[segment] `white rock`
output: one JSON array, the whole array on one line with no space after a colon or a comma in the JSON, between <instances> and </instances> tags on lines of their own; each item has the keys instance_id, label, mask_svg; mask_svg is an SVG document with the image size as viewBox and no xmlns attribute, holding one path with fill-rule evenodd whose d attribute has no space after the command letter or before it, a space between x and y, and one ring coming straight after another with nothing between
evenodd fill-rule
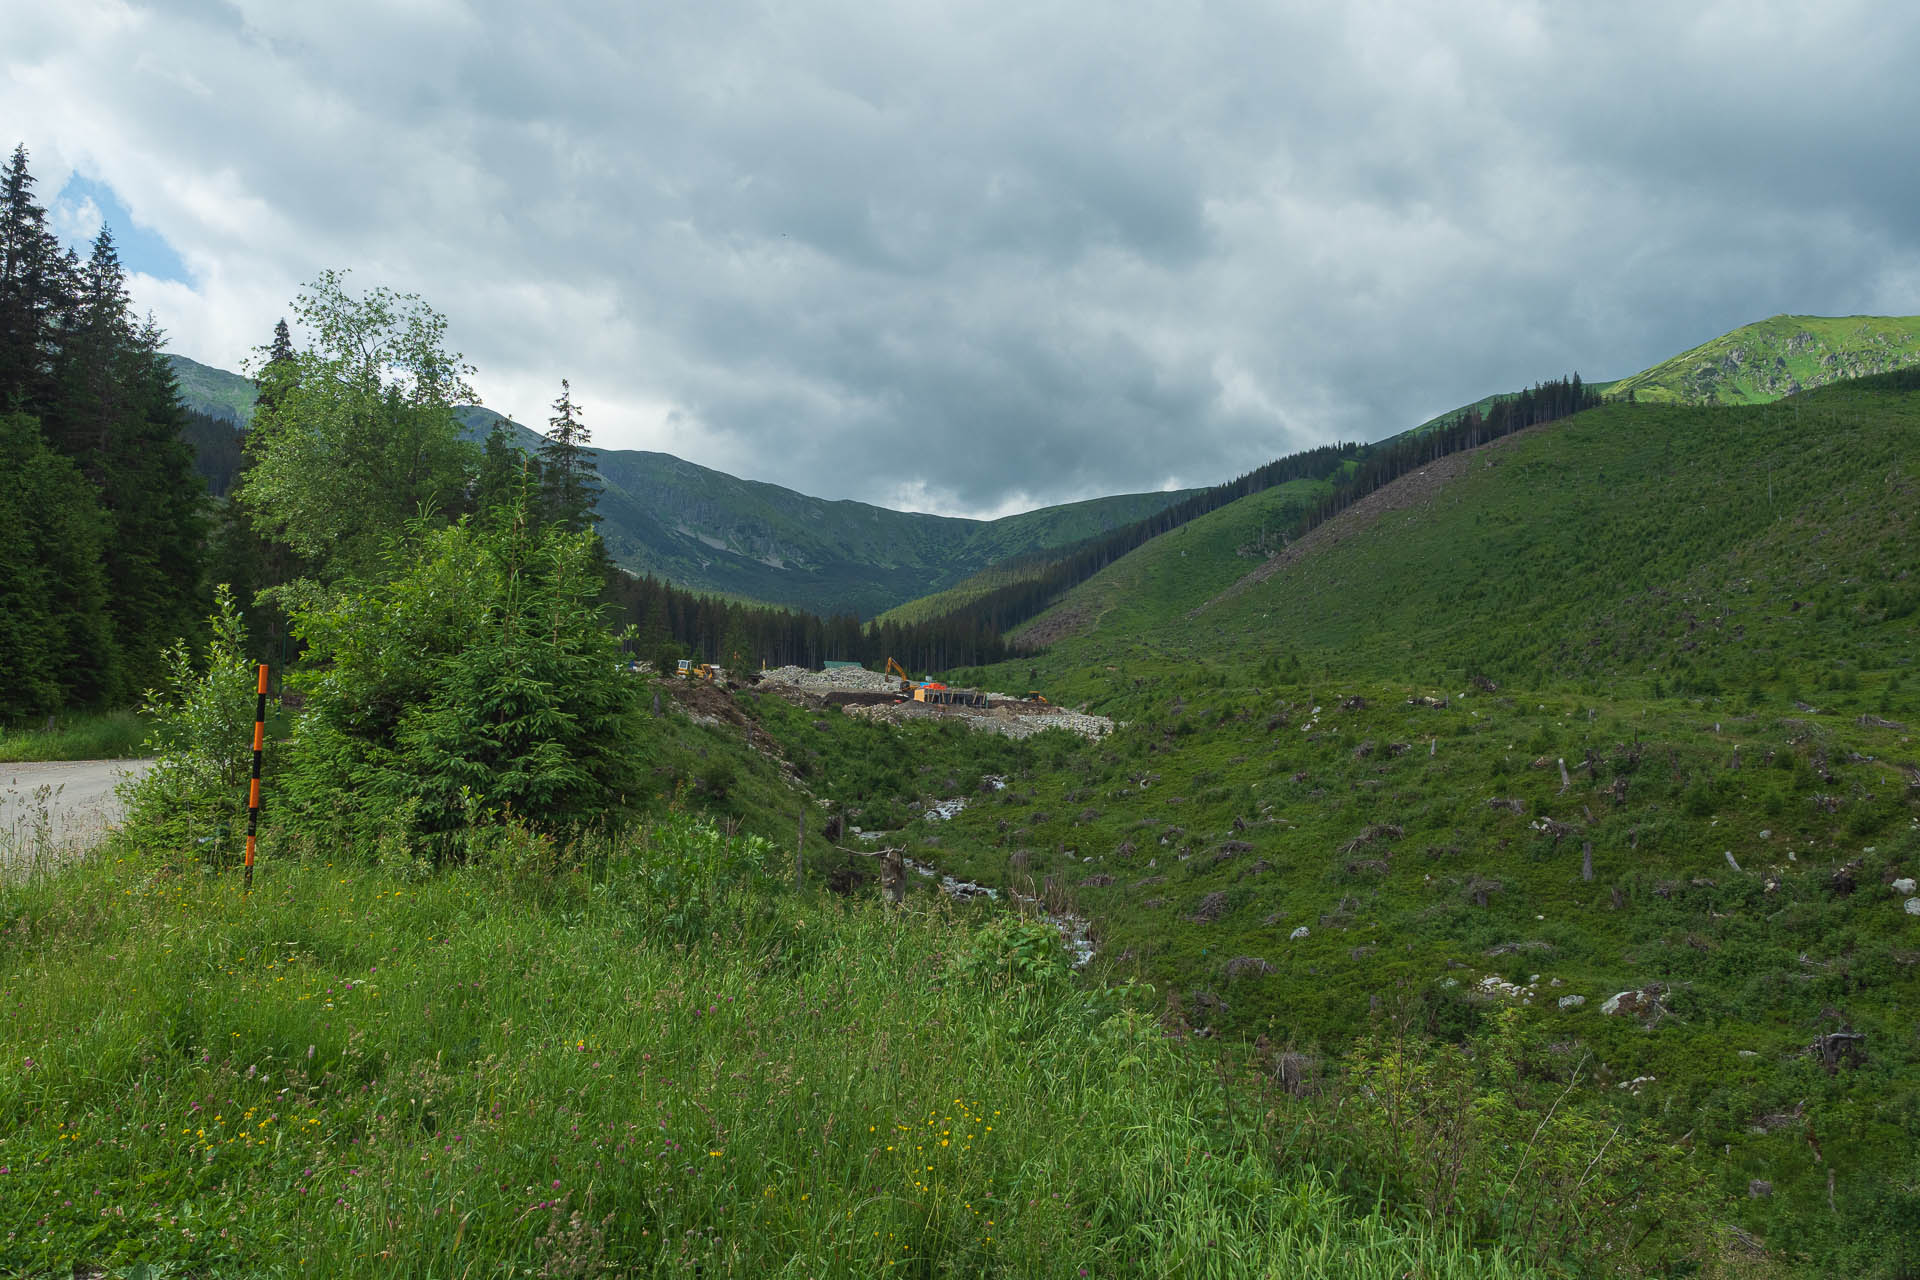
<instances>
[{"instance_id":1,"label":"white rock","mask_svg":"<svg viewBox=\"0 0 1920 1280\"><path fill-rule=\"evenodd\" d=\"M1901 878L1892 882L1892 888L1895 893L1906 895L1912 895L1916 889L1916 881L1912 878Z\"/></svg>"},{"instance_id":2,"label":"white rock","mask_svg":"<svg viewBox=\"0 0 1920 1280\"><path fill-rule=\"evenodd\" d=\"M1764 839L1771 839L1772 833L1770 829L1764 829L1759 832L1759 838Z\"/></svg>"},{"instance_id":3,"label":"white rock","mask_svg":"<svg viewBox=\"0 0 1920 1280\"><path fill-rule=\"evenodd\" d=\"M1309 929L1305 926L1298 926L1291 932L1289 936L1291 940L1297 940L1305 938L1309 935Z\"/></svg>"},{"instance_id":4,"label":"white rock","mask_svg":"<svg viewBox=\"0 0 1920 1280\"><path fill-rule=\"evenodd\" d=\"M1760 1055L1756 1051L1745 1049L1737 1051L1739 1057L1746 1058L1756 1058Z\"/></svg>"},{"instance_id":5,"label":"white rock","mask_svg":"<svg viewBox=\"0 0 1920 1280\"><path fill-rule=\"evenodd\" d=\"M1907 914L1916 916L1920 916L1920 897L1908 898L1903 906Z\"/></svg>"},{"instance_id":6,"label":"white rock","mask_svg":"<svg viewBox=\"0 0 1920 1280\"><path fill-rule=\"evenodd\" d=\"M1557 1003L1562 1010L1577 1008L1585 1004L1587 998L1583 995L1575 994L1560 998Z\"/></svg>"}]
</instances>

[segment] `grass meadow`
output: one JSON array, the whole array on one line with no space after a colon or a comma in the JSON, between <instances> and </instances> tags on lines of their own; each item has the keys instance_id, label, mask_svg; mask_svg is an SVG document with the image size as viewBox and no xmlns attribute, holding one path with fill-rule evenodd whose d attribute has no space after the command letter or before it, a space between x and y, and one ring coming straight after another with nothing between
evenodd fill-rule
<instances>
[{"instance_id":1,"label":"grass meadow","mask_svg":"<svg viewBox=\"0 0 1920 1280\"><path fill-rule=\"evenodd\" d=\"M985 929L929 894L902 912L775 885L773 847L679 813L585 853L507 831L486 859L443 871L266 858L250 899L232 875L120 851L0 889L0 1270L19 1275L501 1275L1518 1276L1530 1270L1507 1254L1352 1196L1312 1162L1280 1162L1259 1109L1235 1105L1232 1081L1165 1035L1136 992L1090 990L1009 921Z\"/></svg>"}]
</instances>

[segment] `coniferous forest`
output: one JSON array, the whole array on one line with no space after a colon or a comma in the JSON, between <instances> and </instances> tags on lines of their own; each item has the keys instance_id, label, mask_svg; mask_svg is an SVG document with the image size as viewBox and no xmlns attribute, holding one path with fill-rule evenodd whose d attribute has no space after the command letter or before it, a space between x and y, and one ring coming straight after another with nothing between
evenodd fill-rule
<instances>
[{"instance_id":1,"label":"coniferous forest","mask_svg":"<svg viewBox=\"0 0 1920 1280\"><path fill-rule=\"evenodd\" d=\"M0 475L0 668L13 676L0 685L0 720L127 702L158 677L162 648L202 612L205 486L184 433L188 424L155 322L133 316L112 234L103 226L86 260L60 247L36 196L25 147L17 147L0 178L0 451L11 463Z\"/></svg>"}]
</instances>

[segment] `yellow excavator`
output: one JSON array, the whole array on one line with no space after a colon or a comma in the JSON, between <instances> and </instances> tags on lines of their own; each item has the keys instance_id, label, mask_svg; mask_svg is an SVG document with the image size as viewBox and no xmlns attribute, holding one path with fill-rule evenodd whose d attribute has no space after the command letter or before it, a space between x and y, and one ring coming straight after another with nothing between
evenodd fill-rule
<instances>
[{"instance_id":1,"label":"yellow excavator","mask_svg":"<svg viewBox=\"0 0 1920 1280\"><path fill-rule=\"evenodd\" d=\"M900 689L901 694L911 695L914 685L912 678L892 657L887 657L883 674L896 676L901 680Z\"/></svg>"}]
</instances>

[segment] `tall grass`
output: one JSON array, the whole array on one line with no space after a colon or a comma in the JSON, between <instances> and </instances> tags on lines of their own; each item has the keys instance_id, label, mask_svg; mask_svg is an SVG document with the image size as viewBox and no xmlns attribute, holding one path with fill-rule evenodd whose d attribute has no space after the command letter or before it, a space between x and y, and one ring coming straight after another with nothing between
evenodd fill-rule
<instances>
[{"instance_id":1,"label":"tall grass","mask_svg":"<svg viewBox=\"0 0 1920 1280\"><path fill-rule=\"evenodd\" d=\"M1349 1202L1312 1168L1275 1166L1251 1116L1229 1109L1220 1083L1124 994L1090 994L1062 970L1016 982L974 954L993 940L937 904L903 913L777 891L761 873L779 854L676 815L631 842L596 850L588 866L553 844L506 835L484 866L432 874L312 862L264 863L250 900L230 877L110 855L51 879L0 888L0 1270L38 1275L170 1263L192 1274L584 1274L1165 1276L1170 1275L1509 1276L1524 1270L1501 1255Z\"/></svg>"},{"instance_id":2,"label":"tall grass","mask_svg":"<svg viewBox=\"0 0 1920 1280\"><path fill-rule=\"evenodd\" d=\"M72 713L35 726L0 727L0 762L37 762L126 758L140 755L145 729L134 711L125 709L98 713Z\"/></svg>"}]
</instances>

